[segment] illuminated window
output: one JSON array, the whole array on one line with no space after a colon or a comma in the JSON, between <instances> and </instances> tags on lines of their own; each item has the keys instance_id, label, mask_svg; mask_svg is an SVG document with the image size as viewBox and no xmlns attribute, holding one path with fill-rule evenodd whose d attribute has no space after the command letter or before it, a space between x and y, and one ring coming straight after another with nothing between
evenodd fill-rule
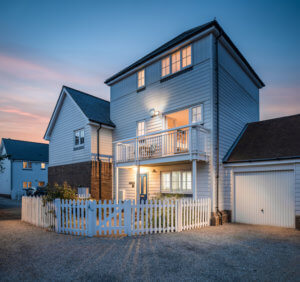
<instances>
[{"instance_id":1,"label":"illuminated window","mask_svg":"<svg viewBox=\"0 0 300 282\"><path fill-rule=\"evenodd\" d=\"M169 74L170 72L170 57L168 57L162 60L162 76L165 76Z\"/></svg>"},{"instance_id":2,"label":"illuminated window","mask_svg":"<svg viewBox=\"0 0 300 282\"><path fill-rule=\"evenodd\" d=\"M143 121L139 122L137 124L137 136L140 136L145 135L145 122Z\"/></svg>"},{"instance_id":3,"label":"illuminated window","mask_svg":"<svg viewBox=\"0 0 300 282\"><path fill-rule=\"evenodd\" d=\"M23 182L23 189L32 188L32 182Z\"/></svg>"},{"instance_id":4,"label":"illuminated window","mask_svg":"<svg viewBox=\"0 0 300 282\"><path fill-rule=\"evenodd\" d=\"M180 70L180 51L178 51L172 54L172 73L174 73Z\"/></svg>"},{"instance_id":5,"label":"illuminated window","mask_svg":"<svg viewBox=\"0 0 300 282\"><path fill-rule=\"evenodd\" d=\"M187 66L191 65L191 46L189 46L182 49L182 68L186 67Z\"/></svg>"},{"instance_id":6,"label":"illuminated window","mask_svg":"<svg viewBox=\"0 0 300 282\"><path fill-rule=\"evenodd\" d=\"M38 184L39 187L41 187L45 186L45 182L43 181L39 181Z\"/></svg>"},{"instance_id":7,"label":"illuminated window","mask_svg":"<svg viewBox=\"0 0 300 282\"><path fill-rule=\"evenodd\" d=\"M201 122L202 122L202 106L196 106L198 107L193 107L192 110L192 123Z\"/></svg>"},{"instance_id":8,"label":"illuminated window","mask_svg":"<svg viewBox=\"0 0 300 282\"><path fill-rule=\"evenodd\" d=\"M166 193L191 193L192 191L192 175L191 171L173 171L171 172L162 172L161 175L161 192Z\"/></svg>"},{"instance_id":9,"label":"illuminated window","mask_svg":"<svg viewBox=\"0 0 300 282\"><path fill-rule=\"evenodd\" d=\"M45 169L46 168L46 164L45 163L41 163L41 169Z\"/></svg>"},{"instance_id":10,"label":"illuminated window","mask_svg":"<svg viewBox=\"0 0 300 282\"><path fill-rule=\"evenodd\" d=\"M82 129L74 131L74 145L76 146L83 145L84 143L84 129Z\"/></svg>"},{"instance_id":11,"label":"illuminated window","mask_svg":"<svg viewBox=\"0 0 300 282\"><path fill-rule=\"evenodd\" d=\"M27 161L23 161L23 169L32 169L32 163Z\"/></svg>"},{"instance_id":12,"label":"illuminated window","mask_svg":"<svg viewBox=\"0 0 300 282\"><path fill-rule=\"evenodd\" d=\"M162 172L161 175L161 190L163 191L167 191L168 193L171 189L171 173L169 172Z\"/></svg>"},{"instance_id":13,"label":"illuminated window","mask_svg":"<svg viewBox=\"0 0 300 282\"><path fill-rule=\"evenodd\" d=\"M145 71L144 69L138 72L138 88L140 88L144 86L145 86Z\"/></svg>"}]
</instances>

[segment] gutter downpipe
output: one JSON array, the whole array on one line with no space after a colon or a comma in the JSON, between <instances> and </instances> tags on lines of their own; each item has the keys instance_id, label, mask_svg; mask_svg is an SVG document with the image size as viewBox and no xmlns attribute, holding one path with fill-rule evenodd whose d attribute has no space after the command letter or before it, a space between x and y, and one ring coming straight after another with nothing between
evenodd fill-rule
<instances>
[{"instance_id":1,"label":"gutter downpipe","mask_svg":"<svg viewBox=\"0 0 300 282\"><path fill-rule=\"evenodd\" d=\"M101 189L102 187L101 188L102 172L102 162L100 156L100 149L99 151L100 141L99 134L102 127L102 124L100 124L98 129L97 130L97 160L99 163L99 198L101 201Z\"/></svg>"},{"instance_id":2,"label":"gutter downpipe","mask_svg":"<svg viewBox=\"0 0 300 282\"><path fill-rule=\"evenodd\" d=\"M219 217L220 219L220 223L222 226L222 214L220 210L219 209L219 164L220 166L219 157L219 66L218 51L218 47L219 39L222 35L222 31L220 31L219 35L216 37L215 42L215 64L216 84L216 103L215 101L216 109L216 149L215 147L216 153L216 172L215 176L216 188L216 213Z\"/></svg>"}]
</instances>

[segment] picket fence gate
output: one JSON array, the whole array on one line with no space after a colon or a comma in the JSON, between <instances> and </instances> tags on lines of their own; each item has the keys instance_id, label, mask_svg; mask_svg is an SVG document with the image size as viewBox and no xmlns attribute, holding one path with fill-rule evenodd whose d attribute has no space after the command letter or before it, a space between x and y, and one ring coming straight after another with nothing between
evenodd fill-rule
<instances>
[{"instance_id":1,"label":"picket fence gate","mask_svg":"<svg viewBox=\"0 0 300 282\"><path fill-rule=\"evenodd\" d=\"M110 201L105 201L84 200L80 199L76 200L65 200L55 199L56 224L55 228L56 232L60 233L76 235L94 236L124 234L129 236L155 233L178 232L185 230L203 227L210 224L210 198L203 198L196 200L189 199L173 200L152 200L139 203L130 200L122 202Z\"/></svg>"},{"instance_id":2,"label":"picket fence gate","mask_svg":"<svg viewBox=\"0 0 300 282\"><path fill-rule=\"evenodd\" d=\"M48 228L52 230L55 228L55 209L54 202L43 202L42 197L35 197L23 196L22 199L21 220L29 223L39 227Z\"/></svg>"}]
</instances>

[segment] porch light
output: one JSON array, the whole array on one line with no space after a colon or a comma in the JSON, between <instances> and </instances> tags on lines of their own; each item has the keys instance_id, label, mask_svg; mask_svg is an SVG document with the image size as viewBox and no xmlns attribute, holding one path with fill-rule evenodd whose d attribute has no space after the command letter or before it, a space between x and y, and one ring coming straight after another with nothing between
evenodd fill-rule
<instances>
[{"instance_id":1,"label":"porch light","mask_svg":"<svg viewBox=\"0 0 300 282\"><path fill-rule=\"evenodd\" d=\"M159 111L157 111L153 108L149 110L149 113L151 117L158 116L159 115Z\"/></svg>"}]
</instances>

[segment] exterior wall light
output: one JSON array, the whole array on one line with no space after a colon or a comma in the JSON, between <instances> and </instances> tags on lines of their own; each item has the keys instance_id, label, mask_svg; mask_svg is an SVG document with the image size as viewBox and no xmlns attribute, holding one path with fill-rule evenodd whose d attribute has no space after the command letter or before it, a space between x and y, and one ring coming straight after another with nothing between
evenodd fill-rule
<instances>
[{"instance_id":1,"label":"exterior wall light","mask_svg":"<svg viewBox=\"0 0 300 282\"><path fill-rule=\"evenodd\" d=\"M158 116L159 115L159 111L155 111L155 109L153 108L149 110L149 113L151 117Z\"/></svg>"}]
</instances>

